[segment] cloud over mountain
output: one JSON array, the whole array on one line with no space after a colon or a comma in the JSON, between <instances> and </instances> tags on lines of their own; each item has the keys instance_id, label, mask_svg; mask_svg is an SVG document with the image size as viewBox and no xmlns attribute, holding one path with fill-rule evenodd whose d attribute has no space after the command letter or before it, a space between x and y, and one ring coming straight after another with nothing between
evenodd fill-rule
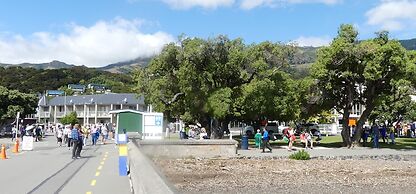
<instances>
[{"instance_id":1,"label":"cloud over mountain","mask_svg":"<svg viewBox=\"0 0 416 194\"><path fill-rule=\"evenodd\" d=\"M117 18L110 21L99 21L91 26L83 26L71 23L69 32L56 34L48 32L36 32L27 37L17 34L11 34L0 36L0 63L14 63L14 64L26 62L38 63L47 62L54 60L64 61L71 64L92 66L96 67L118 62L134 59L138 57L148 57L159 53L165 44L174 41L173 36L165 32L145 33L140 31L140 26L144 24L142 20L128 20L121 18Z\"/></svg>"}]
</instances>

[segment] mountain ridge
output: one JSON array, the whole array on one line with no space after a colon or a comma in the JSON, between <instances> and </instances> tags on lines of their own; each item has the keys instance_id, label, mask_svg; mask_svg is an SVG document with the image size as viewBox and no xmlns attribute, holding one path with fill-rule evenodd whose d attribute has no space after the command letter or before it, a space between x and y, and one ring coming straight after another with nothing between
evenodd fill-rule
<instances>
[{"instance_id":1,"label":"mountain ridge","mask_svg":"<svg viewBox=\"0 0 416 194\"><path fill-rule=\"evenodd\" d=\"M132 71L136 68L142 67L146 67L153 57L140 57L135 59L126 61L119 62L96 68L95 69L109 72L114 73L128 73ZM0 67L5 67L3 68L19 66L27 68L31 67L37 69L52 69L71 68L77 66L72 64L68 64L60 61L55 60L48 63L30 63L12 64L8 64L0 63ZM293 64L304 64L313 63L316 59L316 52L321 47L313 47L310 46L306 47L299 47L299 53L297 53L292 61ZM408 50L416 50L416 39L399 40L402 46Z\"/></svg>"}]
</instances>

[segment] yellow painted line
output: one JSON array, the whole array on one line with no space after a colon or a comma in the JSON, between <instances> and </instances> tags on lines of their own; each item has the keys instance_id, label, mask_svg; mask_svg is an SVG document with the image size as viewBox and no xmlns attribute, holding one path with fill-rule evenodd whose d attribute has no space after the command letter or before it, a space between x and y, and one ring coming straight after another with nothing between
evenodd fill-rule
<instances>
[{"instance_id":1,"label":"yellow painted line","mask_svg":"<svg viewBox=\"0 0 416 194\"><path fill-rule=\"evenodd\" d=\"M101 164L98 168L98 170L101 170L102 168Z\"/></svg>"},{"instance_id":2,"label":"yellow painted line","mask_svg":"<svg viewBox=\"0 0 416 194\"><path fill-rule=\"evenodd\" d=\"M100 172L96 172L95 177L96 175L96 177L100 175Z\"/></svg>"},{"instance_id":3,"label":"yellow painted line","mask_svg":"<svg viewBox=\"0 0 416 194\"><path fill-rule=\"evenodd\" d=\"M103 161L99 164L104 165L104 161Z\"/></svg>"},{"instance_id":4,"label":"yellow painted line","mask_svg":"<svg viewBox=\"0 0 416 194\"><path fill-rule=\"evenodd\" d=\"M92 192L88 191L90 192L86 192L86 194L92 194Z\"/></svg>"},{"instance_id":5,"label":"yellow painted line","mask_svg":"<svg viewBox=\"0 0 416 194\"><path fill-rule=\"evenodd\" d=\"M105 159L107 158L103 158L103 161L107 160Z\"/></svg>"},{"instance_id":6,"label":"yellow painted line","mask_svg":"<svg viewBox=\"0 0 416 194\"><path fill-rule=\"evenodd\" d=\"M91 186L95 186L96 182L96 180L95 179L91 181Z\"/></svg>"}]
</instances>

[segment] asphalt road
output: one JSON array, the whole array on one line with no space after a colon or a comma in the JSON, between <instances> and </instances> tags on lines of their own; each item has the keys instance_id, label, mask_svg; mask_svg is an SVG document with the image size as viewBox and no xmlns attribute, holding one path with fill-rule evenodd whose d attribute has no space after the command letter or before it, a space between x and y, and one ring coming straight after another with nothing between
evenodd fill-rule
<instances>
[{"instance_id":1,"label":"asphalt road","mask_svg":"<svg viewBox=\"0 0 416 194\"><path fill-rule=\"evenodd\" d=\"M118 149L115 144L111 144L92 146L85 146L81 154L82 158L75 160L71 159L71 151L66 147L58 147L53 136L48 136L41 142L34 142L34 151L22 151L17 154L11 153L11 148L7 150L7 160L0 160L0 193L11 194L20 194L24 193L35 194L64 193L79 194L83 193L88 194L93 194L97 193L102 194L111 193L126 194L131 193L129 180L126 176L122 177L118 175ZM0 139L0 143L10 143L10 139Z\"/></svg>"}]
</instances>

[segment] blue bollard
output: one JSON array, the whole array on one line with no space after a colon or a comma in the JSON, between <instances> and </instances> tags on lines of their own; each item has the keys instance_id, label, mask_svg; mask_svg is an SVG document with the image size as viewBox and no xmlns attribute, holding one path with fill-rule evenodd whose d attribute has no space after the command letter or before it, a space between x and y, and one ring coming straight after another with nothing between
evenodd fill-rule
<instances>
[{"instance_id":1,"label":"blue bollard","mask_svg":"<svg viewBox=\"0 0 416 194\"><path fill-rule=\"evenodd\" d=\"M243 135L242 138L241 145L241 149L244 150L248 150L248 136L247 135Z\"/></svg>"}]
</instances>

